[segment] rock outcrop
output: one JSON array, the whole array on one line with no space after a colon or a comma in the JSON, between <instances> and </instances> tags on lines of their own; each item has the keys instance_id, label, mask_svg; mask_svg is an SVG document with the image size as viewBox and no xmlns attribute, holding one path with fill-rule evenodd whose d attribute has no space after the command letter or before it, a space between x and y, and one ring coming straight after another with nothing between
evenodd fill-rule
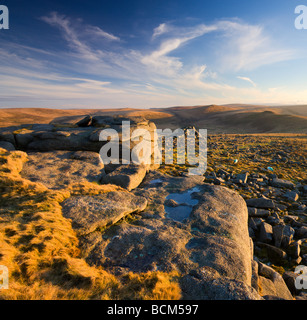
<instances>
[{"instance_id":1,"label":"rock outcrop","mask_svg":"<svg viewBox=\"0 0 307 320\"><path fill-rule=\"evenodd\" d=\"M259 299L260 297L251 286L252 270L251 272L252 250L247 225L248 214L245 202L238 194L225 188L203 184L201 176L176 178L156 173L149 173L141 186L132 192L137 196L146 198L148 202L147 208L135 216L136 220L130 223L124 222L110 228L103 233L96 231L81 238L81 248L85 258L89 263L101 266L117 274L124 274L130 271L137 272L142 272L159 270L168 272L176 270L182 275L180 281L183 293L184 299ZM176 215L169 215L167 211L168 198L177 198L177 215L186 209L189 214L180 222L176 219ZM180 196L184 200L180 204ZM190 197L193 201L188 204Z\"/></svg>"}]
</instances>

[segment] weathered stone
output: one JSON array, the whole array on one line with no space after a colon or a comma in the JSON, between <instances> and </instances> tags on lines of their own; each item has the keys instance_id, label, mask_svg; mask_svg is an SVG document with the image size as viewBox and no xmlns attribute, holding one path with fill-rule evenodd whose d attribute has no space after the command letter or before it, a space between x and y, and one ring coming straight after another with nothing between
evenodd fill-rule
<instances>
[{"instance_id":1,"label":"weathered stone","mask_svg":"<svg viewBox=\"0 0 307 320\"><path fill-rule=\"evenodd\" d=\"M0 148L2 148L8 151L12 151L16 150L13 144L9 142L5 141L0 141Z\"/></svg>"},{"instance_id":2,"label":"weathered stone","mask_svg":"<svg viewBox=\"0 0 307 320\"><path fill-rule=\"evenodd\" d=\"M293 191L289 191L285 193L284 196L286 198L290 201L293 201L294 202L298 200L299 198L299 194L298 196L297 192Z\"/></svg>"},{"instance_id":3,"label":"weathered stone","mask_svg":"<svg viewBox=\"0 0 307 320\"><path fill-rule=\"evenodd\" d=\"M103 126L114 124L114 118L110 116L93 116L92 119L92 125L98 127L105 127Z\"/></svg>"},{"instance_id":4,"label":"weathered stone","mask_svg":"<svg viewBox=\"0 0 307 320\"><path fill-rule=\"evenodd\" d=\"M148 205L142 214L142 218L133 223L122 223L112 228L111 237L103 238L100 234L100 240L89 250L87 246L85 259L90 263L97 264L109 270L126 273L131 272L144 272L158 270L168 272L176 270L182 275L180 283L185 299L191 299L197 296L198 292L203 292L197 299L204 297L211 299L218 297L229 299L259 299L258 295L251 287L251 268L252 252L247 226L248 213L244 200L236 193L226 188L218 186L202 184L204 178L200 176L180 177L170 177L159 173L151 172L146 177L141 187L133 190L134 194L148 199ZM182 201L192 203L184 207L178 199L178 206L173 209L189 208L191 213L182 223L170 218L166 212L165 198L175 199L174 195L182 196ZM198 271L211 269L215 276L211 277L211 273L202 278ZM106 232L103 237L108 237Z\"/></svg>"},{"instance_id":5,"label":"weathered stone","mask_svg":"<svg viewBox=\"0 0 307 320\"><path fill-rule=\"evenodd\" d=\"M295 284L295 279L300 275L297 273L289 271L286 271L282 276L286 284L292 295L296 295L299 291L296 289Z\"/></svg>"},{"instance_id":6,"label":"weathered stone","mask_svg":"<svg viewBox=\"0 0 307 320\"><path fill-rule=\"evenodd\" d=\"M282 277L282 276L275 271L275 270L268 266L258 261L258 265L259 275L271 280L274 285L276 291L275 295L281 298L288 300L293 300L293 297Z\"/></svg>"},{"instance_id":7,"label":"weathered stone","mask_svg":"<svg viewBox=\"0 0 307 320\"><path fill-rule=\"evenodd\" d=\"M101 182L107 184L114 184L126 189L129 191L134 189L138 187L143 180L146 174L147 170L146 166L142 165L139 165L132 164L128 165L122 165L110 173L106 175L102 178Z\"/></svg>"},{"instance_id":8,"label":"weathered stone","mask_svg":"<svg viewBox=\"0 0 307 320\"><path fill-rule=\"evenodd\" d=\"M87 181L90 182L98 182L104 174L102 162L98 153L90 152L53 151L55 152L33 153L28 153L28 161L25 163L21 172L21 176L35 182L39 182L52 189L60 189L65 187L72 183Z\"/></svg>"},{"instance_id":9,"label":"weathered stone","mask_svg":"<svg viewBox=\"0 0 307 320\"><path fill-rule=\"evenodd\" d=\"M259 285L258 268L258 262L254 260L252 260L252 276L251 285L258 293L259 289Z\"/></svg>"},{"instance_id":10,"label":"weathered stone","mask_svg":"<svg viewBox=\"0 0 307 320\"><path fill-rule=\"evenodd\" d=\"M275 206L275 204L273 200L264 197L260 197L262 198L248 199L246 200L247 206L252 207L267 209L274 208Z\"/></svg>"},{"instance_id":11,"label":"weathered stone","mask_svg":"<svg viewBox=\"0 0 307 320\"><path fill-rule=\"evenodd\" d=\"M33 124L31 129L35 131L51 131L55 129L54 125L50 124Z\"/></svg>"},{"instance_id":12,"label":"weathered stone","mask_svg":"<svg viewBox=\"0 0 307 320\"><path fill-rule=\"evenodd\" d=\"M268 258L270 262L275 263L273 264L281 265L287 262L287 256L286 252L279 248L273 246L266 243L261 243L257 242L257 246L260 247L265 250Z\"/></svg>"},{"instance_id":13,"label":"weathered stone","mask_svg":"<svg viewBox=\"0 0 307 320\"><path fill-rule=\"evenodd\" d=\"M270 243L272 241L273 237L273 229L271 225L267 223L263 222L260 226L259 239L260 242L266 243Z\"/></svg>"},{"instance_id":14,"label":"weathered stone","mask_svg":"<svg viewBox=\"0 0 307 320\"><path fill-rule=\"evenodd\" d=\"M33 137L33 141L29 141L24 148L31 151L37 151L42 152L58 150L77 151L88 151L99 152L101 148L105 142L92 142L89 138L94 129L88 128L61 128L61 130L49 132L49 131L34 132L30 135Z\"/></svg>"},{"instance_id":15,"label":"weathered stone","mask_svg":"<svg viewBox=\"0 0 307 320\"><path fill-rule=\"evenodd\" d=\"M296 241L296 242L291 243L287 248L287 252L293 259L297 259L300 255L300 243Z\"/></svg>"},{"instance_id":16,"label":"weathered stone","mask_svg":"<svg viewBox=\"0 0 307 320\"><path fill-rule=\"evenodd\" d=\"M302 256L306 254L307 254L307 239L302 239L301 242L300 247Z\"/></svg>"},{"instance_id":17,"label":"weathered stone","mask_svg":"<svg viewBox=\"0 0 307 320\"><path fill-rule=\"evenodd\" d=\"M17 127L10 127L6 128L0 128L0 141L5 141L9 142L15 146L16 148L16 143L15 138L13 132L19 128Z\"/></svg>"},{"instance_id":18,"label":"weathered stone","mask_svg":"<svg viewBox=\"0 0 307 320\"><path fill-rule=\"evenodd\" d=\"M86 127L90 125L91 123L92 117L89 115L88 115L82 119L75 124L79 127Z\"/></svg>"},{"instance_id":19,"label":"weathered stone","mask_svg":"<svg viewBox=\"0 0 307 320\"><path fill-rule=\"evenodd\" d=\"M270 211L268 210L262 209L258 209L254 207L248 207L248 211L249 217L260 217L265 218L269 216L270 216Z\"/></svg>"},{"instance_id":20,"label":"weathered stone","mask_svg":"<svg viewBox=\"0 0 307 320\"><path fill-rule=\"evenodd\" d=\"M273 227L273 231L274 245L277 247L282 247L284 248L288 246L292 240L295 233L295 230L291 227L287 225L283 225L281 224Z\"/></svg>"},{"instance_id":21,"label":"weathered stone","mask_svg":"<svg viewBox=\"0 0 307 320\"><path fill-rule=\"evenodd\" d=\"M243 174L239 174L237 175L235 180L234 181L234 182L241 181L241 183L245 183L243 184L247 183L247 178L248 180L249 173L241 173Z\"/></svg>"},{"instance_id":22,"label":"weathered stone","mask_svg":"<svg viewBox=\"0 0 307 320\"><path fill-rule=\"evenodd\" d=\"M232 279L221 277L217 274L212 269L208 268L203 268L199 271L192 275L189 274L184 276L180 281L182 291L182 295L184 300L261 300L261 298L254 288L248 286L243 282Z\"/></svg>"},{"instance_id":23,"label":"weathered stone","mask_svg":"<svg viewBox=\"0 0 307 320\"><path fill-rule=\"evenodd\" d=\"M16 144L18 149L22 149L25 150L30 142L32 142L34 138L32 134L32 131L24 129L23 131L15 135Z\"/></svg>"},{"instance_id":24,"label":"weathered stone","mask_svg":"<svg viewBox=\"0 0 307 320\"><path fill-rule=\"evenodd\" d=\"M115 223L128 214L143 211L147 205L147 201L145 198L136 196L127 192L119 191L111 192L95 196L82 196L72 197L66 200L62 204L64 217L72 220L72 225L73 227L79 235L91 233L98 228L102 228Z\"/></svg>"},{"instance_id":25,"label":"weathered stone","mask_svg":"<svg viewBox=\"0 0 307 320\"><path fill-rule=\"evenodd\" d=\"M260 276L258 277L259 281L260 294L263 296L268 296L266 295L272 296L276 296L276 289L274 284L271 280L266 278L262 276Z\"/></svg>"},{"instance_id":26,"label":"weathered stone","mask_svg":"<svg viewBox=\"0 0 307 320\"><path fill-rule=\"evenodd\" d=\"M300 227L300 228L296 230L296 235L299 239L306 238L307 238L307 227L305 226L304 226Z\"/></svg>"},{"instance_id":27,"label":"weathered stone","mask_svg":"<svg viewBox=\"0 0 307 320\"><path fill-rule=\"evenodd\" d=\"M179 205L175 200L171 199L167 199L164 204L165 206L172 207L178 207Z\"/></svg>"},{"instance_id":28,"label":"weathered stone","mask_svg":"<svg viewBox=\"0 0 307 320\"><path fill-rule=\"evenodd\" d=\"M276 187L287 188L291 189L295 187L295 184L290 181L277 178L276 178L271 181L271 185Z\"/></svg>"}]
</instances>

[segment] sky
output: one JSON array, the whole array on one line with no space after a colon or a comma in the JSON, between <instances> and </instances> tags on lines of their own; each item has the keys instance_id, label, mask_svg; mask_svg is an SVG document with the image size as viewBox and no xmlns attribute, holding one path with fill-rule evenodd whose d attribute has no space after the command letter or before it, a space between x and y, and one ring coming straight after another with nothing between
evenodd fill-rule
<instances>
[{"instance_id":1,"label":"sky","mask_svg":"<svg viewBox=\"0 0 307 320\"><path fill-rule=\"evenodd\" d=\"M1 0L0 4L9 7L9 29L0 29L0 107L89 108L123 108L127 107L146 108L238 103L280 105L307 104L307 30L295 29L295 8L299 5L307 5L306 0L259 0L255 1L237 0L192 0L188 1L152 0L107 0L76 0L72 1L44 0Z\"/></svg>"}]
</instances>

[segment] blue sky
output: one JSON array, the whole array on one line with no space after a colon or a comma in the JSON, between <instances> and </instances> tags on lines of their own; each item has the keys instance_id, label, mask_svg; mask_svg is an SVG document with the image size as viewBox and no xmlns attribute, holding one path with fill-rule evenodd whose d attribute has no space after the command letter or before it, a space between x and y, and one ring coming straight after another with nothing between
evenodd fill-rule
<instances>
[{"instance_id":1,"label":"blue sky","mask_svg":"<svg viewBox=\"0 0 307 320\"><path fill-rule=\"evenodd\" d=\"M295 6L304 4L304 0L260 0L256 1L236 0L210 0L170 1L166 0L120 1L77 0L71 1L46 1L2 0L1 4L9 8L9 30L0 29L0 107L106 108L111 107L166 107L180 105L226 104L232 103L273 104L307 104L307 30L298 30L294 28Z\"/></svg>"}]
</instances>

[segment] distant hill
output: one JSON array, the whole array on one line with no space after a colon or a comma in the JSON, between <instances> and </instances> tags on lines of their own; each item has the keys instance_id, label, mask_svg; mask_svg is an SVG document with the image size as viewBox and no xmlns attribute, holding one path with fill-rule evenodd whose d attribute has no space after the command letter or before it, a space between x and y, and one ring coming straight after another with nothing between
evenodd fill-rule
<instances>
[{"instance_id":1,"label":"distant hill","mask_svg":"<svg viewBox=\"0 0 307 320\"><path fill-rule=\"evenodd\" d=\"M56 119L66 120L72 122L88 114L95 115L124 115L130 117L140 116L155 122L158 128L180 128L188 126L194 126L199 129L208 129L208 133L307 133L307 106L267 106L236 104L228 105L183 106L166 108L140 109L125 108L121 109L54 109L36 108L0 109L1 127L23 124L42 123L48 123Z\"/></svg>"}]
</instances>

